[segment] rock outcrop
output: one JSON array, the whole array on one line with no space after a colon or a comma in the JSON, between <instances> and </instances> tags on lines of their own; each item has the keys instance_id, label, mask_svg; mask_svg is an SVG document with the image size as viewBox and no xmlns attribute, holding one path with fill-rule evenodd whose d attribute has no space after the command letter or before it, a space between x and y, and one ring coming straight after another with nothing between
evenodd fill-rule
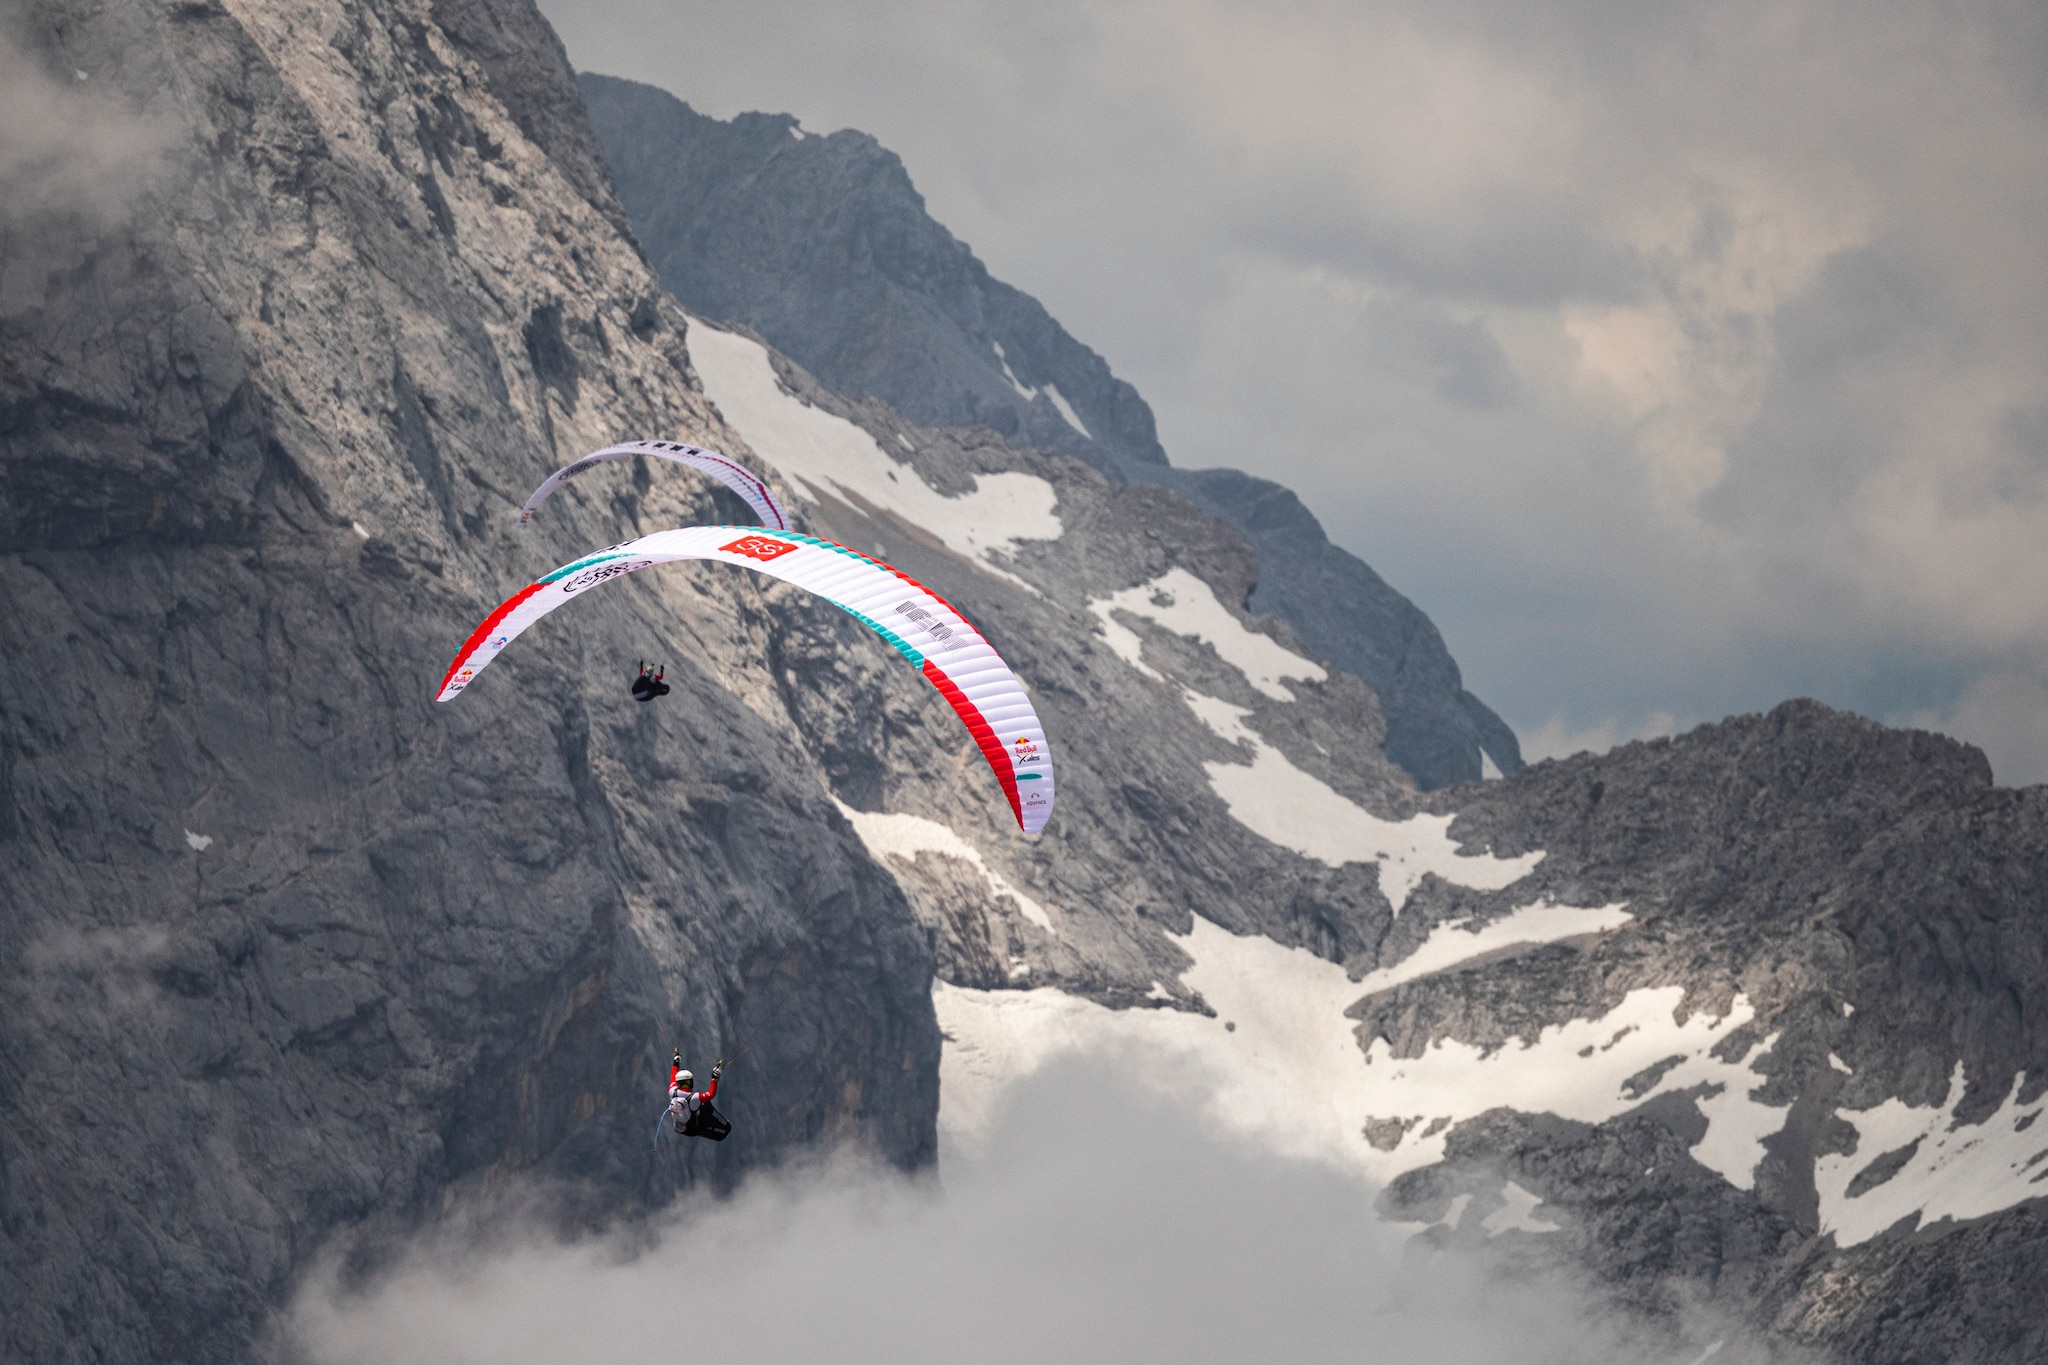
<instances>
[{"instance_id":1,"label":"rock outcrop","mask_svg":"<svg viewBox=\"0 0 2048 1365\"><path fill-rule=\"evenodd\" d=\"M1441 1215L1450 1195L1511 1180L1541 1195L1562 1241L1636 1303L1676 1312L1688 1294L1722 1298L1783 1335L1858 1362L2033 1360L2048 1349L2046 1132L2030 1139L2048 1084L2048 787L1997 789L1982 753L1943 736L1895 731L1806 701L1679 736L1548 764L1455 801L1462 828L1495 842L1547 849L1545 863L1517 893L1630 905L1634 922L1588 946L1549 948L1479 970L1422 979L1360 1002L1361 1033L1406 1058L1442 1039L1515 1050L1569 1018L1600 1018L1647 984L1682 985L1679 1015L1750 1013L1719 1049L1725 1057L1749 1052L1759 1142L1745 1179L1720 1179L1702 1164L1708 1114L1734 1092L1709 1085L1668 1092L1599 1124L1565 1123L1500 1111L1453 1129L1445 1163L1403 1177L1387 1198L1405 1217Z\"/></svg>"}]
</instances>

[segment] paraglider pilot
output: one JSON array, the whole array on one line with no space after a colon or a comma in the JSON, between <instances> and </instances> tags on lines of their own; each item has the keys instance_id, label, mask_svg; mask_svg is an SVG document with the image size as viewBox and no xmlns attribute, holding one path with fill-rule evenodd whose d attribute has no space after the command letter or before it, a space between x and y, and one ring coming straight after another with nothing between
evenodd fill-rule
<instances>
[{"instance_id":1,"label":"paraglider pilot","mask_svg":"<svg viewBox=\"0 0 2048 1365\"><path fill-rule=\"evenodd\" d=\"M635 700L643 703L668 694L671 688L662 680L665 673L665 664L657 671L648 671L643 661L638 666L638 673L630 689Z\"/></svg>"},{"instance_id":2,"label":"paraglider pilot","mask_svg":"<svg viewBox=\"0 0 2048 1365\"><path fill-rule=\"evenodd\" d=\"M698 1135L690 1131L700 1109L707 1109L717 1092L723 1064L722 1057L711 1069L709 1087L703 1091L693 1091L694 1078L692 1072L684 1067L678 1048L672 1060L671 1080L668 1093L669 1105L657 1122L655 1141L659 1147L662 1122L672 1118L678 1135Z\"/></svg>"}]
</instances>

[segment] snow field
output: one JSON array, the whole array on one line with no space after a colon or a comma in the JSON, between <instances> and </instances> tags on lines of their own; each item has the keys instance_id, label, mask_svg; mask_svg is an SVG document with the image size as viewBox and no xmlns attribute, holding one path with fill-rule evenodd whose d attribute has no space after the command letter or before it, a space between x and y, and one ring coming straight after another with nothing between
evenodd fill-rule
<instances>
[{"instance_id":1,"label":"snow field","mask_svg":"<svg viewBox=\"0 0 2048 1365\"><path fill-rule=\"evenodd\" d=\"M1049 482L1017 471L977 476L975 491L959 497L946 497L924 482L914 468L889 456L868 432L852 423L807 404L781 389L765 347L743 336L719 330L692 317L688 340L690 354L711 399L756 452L810 501L827 492L853 498L925 529L954 551L1013 583L1030 587L1003 563L1023 540L1058 540L1064 530L1055 512L1057 494Z\"/></svg>"},{"instance_id":2,"label":"snow field","mask_svg":"<svg viewBox=\"0 0 2048 1365\"><path fill-rule=\"evenodd\" d=\"M1822 1155L1815 1164L1822 1232L1833 1232L1838 1248L1863 1243L1909 1215L1919 1214L1921 1222L1981 1217L2048 1193L2048 1126L2034 1122L2048 1105L2048 1094L2022 1106L2018 1099L2027 1077L2019 1073L1999 1110L1979 1125L1956 1126L1953 1116L1965 1093L1964 1067L1957 1061L1946 1098L1940 1106L1913 1107L1895 1098L1867 1110L1836 1112L1858 1130L1858 1146L1854 1155ZM1847 1191L1856 1174L1881 1157L1917 1142L1916 1150L1890 1178L1852 1198Z\"/></svg>"},{"instance_id":3,"label":"snow field","mask_svg":"<svg viewBox=\"0 0 2048 1365\"><path fill-rule=\"evenodd\" d=\"M1069 403L1053 384L1046 383L1042 391L1053 405L1063 420L1074 430L1085 438L1093 440L1092 435ZM1009 364L1005 350L999 341L992 340L992 346L1001 366L1004 377L1016 393L1028 402L1034 400L1042 390L1025 385L1017 377Z\"/></svg>"},{"instance_id":4,"label":"snow field","mask_svg":"<svg viewBox=\"0 0 2048 1365\"><path fill-rule=\"evenodd\" d=\"M1540 850L1513 858L1464 853L1447 832L1455 817L1422 813L1398 822L1377 817L1298 768L1272 747L1257 739L1251 764L1204 763L1212 788L1238 822L1270 842L1336 867L1348 862L1379 862L1381 890L1397 916L1427 873L1454 884L1482 890L1501 890L1524 878L1546 856Z\"/></svg>"},{"instance_id":5,"label":"snow field","mask_svg":"<svg viewBox=\"0 0 2048 1365\"><path fill-rule=\"evenodd\" d=\"M1006 1086L1073 1053L1123 1055L1145 1083L1179 1096L1194 1095L1211 1125L1281 1156L1323 1162L1376 1184L1442 1158L1448 1126L1499 1106L1598 1123L1659 1094L1710 1083L1725 1089L1698 1102L1709 1129L1692 1154L1738 1187L1750 1187L1764 1137L1781 1126L1786 1112L1748 1099L1759 1079L1747 1065L1771 1040L1734 1063L1712 1058L1710 1048L1753 1016L1742 998L1720 1019L1696 1012L1681 1024L1673 1015L1683 993L1679 987L1634 990L1607 1015L1546 1028L1533 1044L1514 1041L1492 1052L1447 1039L1415 1058L1396 1059L1382 1040L1363 1053L1345 1010L1369 992L1337 965L1258 936L1239 938L1198 916L1180 944L1194 960L1181 979L1217 1012L1213 1019L1171 1010L1111 1010L1053 989L985 992L938 984L934 1000L947 1044L942 1060L941 1123L952 1137L973 1147L987 1135ZM1550 941L1614 923L1619 907L1575 911L1538 902L1461 946L1432 933L1409 975L1396 963L1381 979L1414 979L1510 943ZM1368 1119L1413 1120L1393 1151L1375 1149L1362 1133ZM1623 1082L1671 1057L1678 1060L1638 1097L1623 1093Z\"/></svg>"},{"instance_id":6,"label":"snow field","mask_svg":"<svg viewBox=\"0 0 2048 1365\"><path fill-rule=\"evenodd\" d=\"M1619 928L1633 918L1620 903L1594 909L1556 905L1546 898L1520 908L1508 916L1471 931L1463 927L1468 921L1458 920L1436 925L1421 946L1400 962L1368 974L1354 984L1358 999L1435 973L1496 950L1518 945L1546 943Z\"/></svg>"},{"instance_id":7,"label":"snow field","mask_svg":"<svg viewBox=\"0 0 2048 1365\"><path fill-rule=\"evenodd\" d=\"M1051 934L1058 935L1053 920L1043 906L1010 883L1002 874L987 865L981 853L947 825L908 813L872 813L855 810L834 798L835 804L856 831L870 855L887 868L894 858L912 864L921 851L958 859L973 865L995 895L1013 900L1025 918Z\"/></svg>"},{"instance_id":8,"label":"snow field","mask_svg":"<svg viewBox=\"0 0 2048 1365\"><path fill-rule=\"evenodd\" d=\"M1278 701L1293 701L1293 692L1282 685L1288 678L1319 681L1329 676L1321 666L1290 651L1271 638L1249 629L1217 599L1210 585L1183 568L1175 568L1149 582L1089 602L1087 609L1101 621L1113 652L1149 677L1161 676L1142 662L1140 637L1114 620L1114 611L1122 610L1154 621L1166 629L1210 645L1224 662L1238 669L1259 692Z\"/></svg>"},{"instance_id":9,"label":"snow field","mask_svg":"<svg viewBox=\"0 0 2048 1365\"><path fill-rule=\"evenodd\" d=\"M1335 867L1352 861L1380 863L1380 887L1397 917L1424 876L1431 873L1450 883L1485 890L1501 890L1524 878L1545 856L1539 851L1508 859L1487 854L1467 855L1447 833L1454 817L1419 814L1401 822L1375 816L1293 764L1244 723L1251 711L1185 688L1182 699L1199 719L1225 741L1253 750L1250 764L1204 763L1212 791L1223 801L1234 819L1268 841Z\"/></svg>"},{"instance_id":10,"label":"snow field","mask_svg":"<svg viewBox=\"0 0 2048 1365\"><path fill-rule=\"evenodd\" d=\"M1235 820L1268 841L1330 865L1376 860L1380 865L1380 886L1397 916L1424 876L1431 873L1454 884L1485 890L1501 890L1526 876L1543 858L1541 851L1510 858L1463 854L1447 832L1454 817L1422 814L1401 822L1378 818L1293 764L1244 723L1251 711L1183 687L1182 699L1202 722L1227 742L1252 750L1249 764L1207 762L1204 766L1212 788ZM1244 626L1217 598L1207 583L1178 567L1149 582L1088 603L1114 653L1147 676L1165 680L1142 659L1142 639L1115 618L1119 610L1149 619L1169 630L1210 645L1222 661L1239 670L1253 687L1273 700L1293 701L1288 679L1320 680L1328 676L1323 668Z\"/></svg>"},{"instance_id":11,"label":"snow field","mask_svg":"<svg viewBox=\"0 0 2048 1365\"><path fill-rule=\"evenodd\" d=\"M1044 392L1065 422L1083 437L1092 440L1092 435L1068 401L1053 384L1049 383L1044 386Z\"/></svg>"},{"instance_id":12,"label":"snow field","mask_svg":"<svg viewBox=\"0 0 2048 1365\"><path fill-rule=\"evenodd\" d=\"M1005 378L1014 391L1028 402L1036 399L1037 389L1025 385L1017 378L1008 362L1005 350L1000 342L992 339L991 343Z\"/></svg>"}]
</instances>

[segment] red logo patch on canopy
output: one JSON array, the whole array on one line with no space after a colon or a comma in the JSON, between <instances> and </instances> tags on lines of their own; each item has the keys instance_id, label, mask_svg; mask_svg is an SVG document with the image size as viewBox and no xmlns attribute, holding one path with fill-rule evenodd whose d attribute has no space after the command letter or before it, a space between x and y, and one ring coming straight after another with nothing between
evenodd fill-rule
<instances>
[{"instance_id":1,"label":"red logo patch on canopy","mask_svg":"<svg viewBox=\"0 0 2048 1365\"><path fill-rule=\"evenodd\" d=\"M796 550L797 546L789 543L758 535L747 535L719 547L722 551L739 554L765 562Z\"/></svg>"}]
</instances>

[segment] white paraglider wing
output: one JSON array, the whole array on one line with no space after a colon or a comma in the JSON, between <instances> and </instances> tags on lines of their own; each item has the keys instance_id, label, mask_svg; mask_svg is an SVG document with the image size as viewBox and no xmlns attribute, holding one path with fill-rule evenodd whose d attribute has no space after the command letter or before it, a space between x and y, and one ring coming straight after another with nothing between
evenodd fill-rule
<instances>
[{"instance_id":1,"label":"white paraglider wing","mask_svg":"<svg viewBox=\"0 0 2048 1365\"><path fill-rule=\"evenodd\" d=\"M1025 833L1037 834L1052 813L1055 784L1047 737L1021 684L995 650L955 608L900 571L837 544L789 531L712 525L668 530L617 545L573 561L520 590L492 612L464 644L442 681L436 700L446 702L465 690L494 658L526 629L576 595L609 580L656 564L687 559L716 560L765 573L823 597L875 630L928 678L957 712L985 756Z\"/></svg>"},{"instance_id":2,"label":"white paraglider wing","mask_svg":"<svg viewBox=\"0 0 2048 1365\"><path fill-rule=\"evenodd\" d=\"M562 484L597 465L637 456L661 458L692 467L717 478L746 501L764 525L777 530L788 530L791 522L765 482L741 464L717 452L685 444L656 441L633 441L610 446L592 453L555 472L535 490L524 506L520 520L523 525Z\"/></svg>"}]
</instances>

